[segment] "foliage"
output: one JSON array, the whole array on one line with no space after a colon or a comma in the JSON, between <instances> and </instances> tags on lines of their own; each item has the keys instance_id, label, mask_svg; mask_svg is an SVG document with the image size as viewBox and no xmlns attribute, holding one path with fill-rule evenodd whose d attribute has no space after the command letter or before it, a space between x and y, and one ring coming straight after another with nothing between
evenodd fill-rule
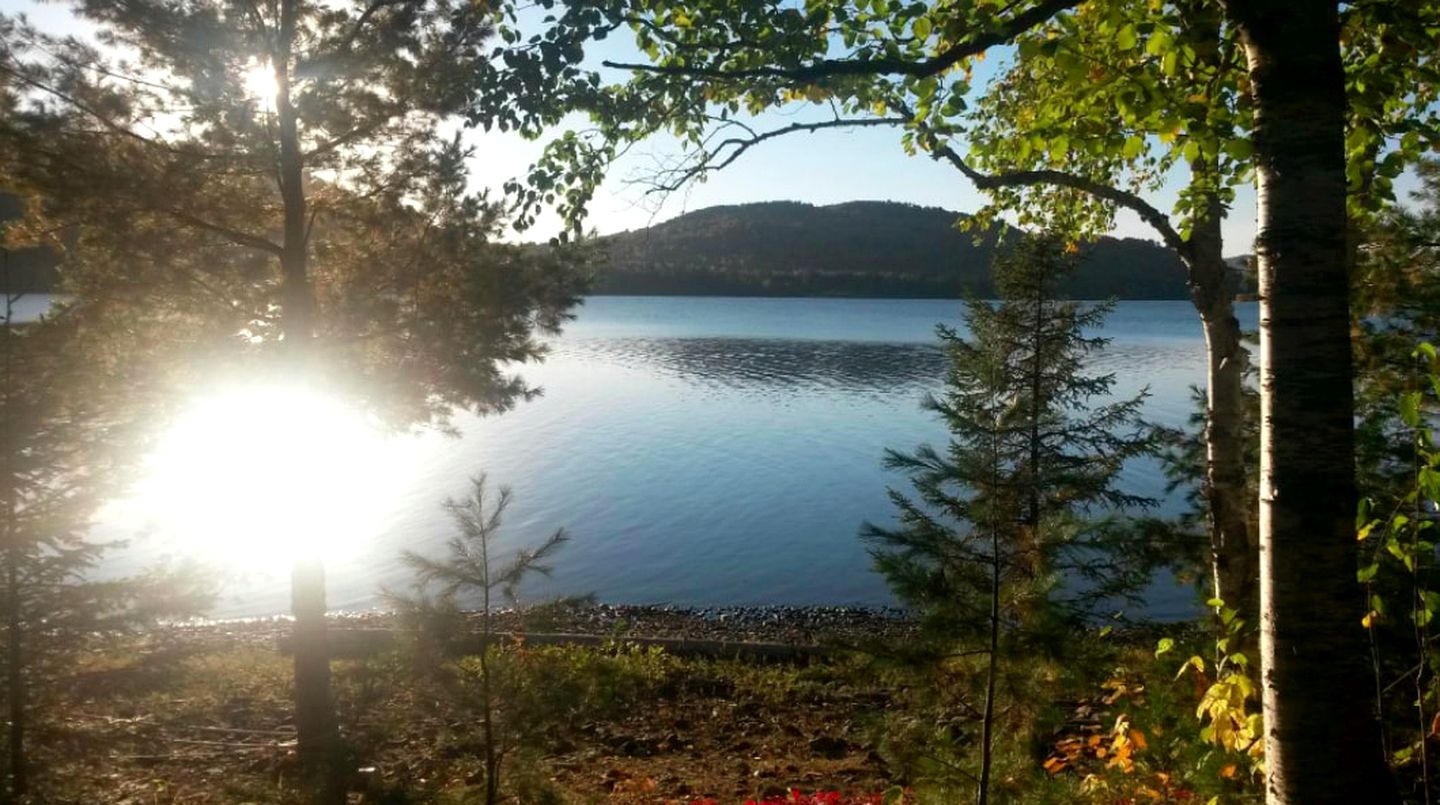
<instances>
[{"instance_id":1,"label":"foliage","mask_svg":"<svg viewBox=\"0 0 1440 805\"><path fill-rule=\"evenodd\" d=\"M1365 498L1356 519L1363 559L1357 576L1365 588L1369 607L1362 624L1368 632L1376 677L1375 704L1383 717L1385 750L1406 781L1426 793L1433 787L1429 739L1435 732L1440 706L1440 659L1433 650L1432 623L1440 607L1440 576L1436 563L1437 502L1440 498L1440 454L1432 427L1440 396L1440 360L1433 345L1424 342L1411 354L1417 366L1412 389L1402 394L1398 405L1402 426L1409 429L1411 452L1410 483L1390 499Z\"/></svg>"},{"instance_id":2,"label":"foliage","mask_svg":"<svg viewBox=\"0 0 1440 805\"><path fill-rule=\"evenodd\" d=\"M915 609L938 644L939 661L973 655L986 656L988 667L977 675L984 683L978 803L987 799L1000 658L1008 666L1026 655L1059 653L1071 631L1105 606L1133 592L1149 575L1135 548L1137 532L1115 515L1153 503L1120 490L1117 475L1129 459L1154 453L1153 436L1138 415L1144 395L1098 405L1091 399L1109 395L1114 376L1083 374L1083 364L1107 343L1090 334L1112 306L1055 302L1055 288L1075 262L1057 237L1025 239L996 263L995 278L1002 300L996 305L974 299L966 304L968 339L945 327L938 328L952 360L944 395L926 402L946 422L953 439L943 453L925 445L912 454L889 451L886 464L909 474L918 501L892 490L900 521L894 529L867 525L862 535L872 544L876 566L901 600ZM1086 520L1100 511L1113 515L1105 520Z\"/></svg>"},{"instance_id":3,"label":"foliage","mask_svg":"<svg viewBox=\"0 0 1440 805\"><path fill-rule=\"evenodd\" d=\"M1236 187L1249 181L1249 111L1243 56L1232 31L1224 26L1218 4L1203 1L1162 4L1135 0L1087 5L1018 36L1013 67L993 82L971 108L959 101L932 114L925 127L942 142L963 136L969 144L968 157L977 170L992 176L1018 176L1026 171L1056 170L1137 199L1161 187L1175 167L1191 167L1190 181L1178 196L1175 229L1181 241L1190 241L1193 219L1211 215L1212 200L1228 208ZM989 190L993 203L987 217L999 210L1015 211L1023 222L1042 223L1075 233L1100 233L1113 227L1117 199L1058 182L1001 183ZM1165 215L1148 223L1170 227Z\"/></svg>"},{"instance_id":4,"label":"foliage","mask_svg":"<svg viewBox=\"0 0 1440 805\"><path fill-rule=\"evenodd\" d=\"M812 794L803 793L800 789L790 789L789 795L784 797L769 797L762 800L748 799L744 805L898 805L906 801L903 792L899 789L876 794L847 797L836 791L817 791ZM707 798L693 800L688 805L720 805L718 800Z\"/></svg>"},{"instance_id":5,"label":"foliage","mask_svg":"<svg viewBox=\"0 0 1440 805\"><path fill-rule=\"evenodd\" d=\"M225 3L95 2L73 4L107 49L43 32L15 19L0 20L0 76L14 109L0 120L0 183L25 195L28 218L12 238L17 243L45 243L60 255L63 290L85 303L75 313L116 334L111 347L135 362L155 351L154 370L172 383L208 379L197 363L221 373L273 351L284 327L279 303L301 316L295 283L310 291L324 357L303 371L321 373L398 424L445 419L453 407L501 411L532 391L500 364L539 358L543 350L531 334L558 328L575 299L577 271L571 255L502 243L507 204L470 185L468 162L478 154L449 133L493 29L487 7L448 0L413 3L280 4L262 9ZM282 176L276 160L292 150L300 186Z\"/></svg>"},{"instance_id":6,"label":"foliage","mask_svg":"<svg viewBox=\"0 0 1440 805\"><path fill-rule=\"evenodd\" d=\"M536 547L519 549L508 562L491 555L512 496L510 489L502 486L493 504L488 501L484 474L472 478L472 494L464 500L449 499L444 504L459 532L447 542L449 556L437 560L409 550L401 558L415 571L417 592L411 597L389 593L403 620L424 627L417 645L427 650L425 659L435 662L437 649L443 651L458 619L457 597L462 594L480 595L481 646L474 663L463 662L452 664L456 675L448 680L453 693L479 701L484 757L485 803L492 805L499 801L501 767L505 756L513 747L515 726L534 722L522 716L501 719L496 715L499 701L514 702L516 691L503 695L506 678L517 677L495 663L504 656L497 653L492 625L492 595L499 595L514 603L519 585L531 574L549 575L551 569L544 563L569 540L562 528ZM440 586L438 596L432 599L427 590L433 584ZM440 640L434 637L438 625Z\"/></svg>"},{"instance_id":7,"label":"foliage","mask_svg":"<svg viewBox=\"0 0 1440 805\"><path fill-rule=\"evenodd\" d=\"M1240 650L1247 626L1234 609L1226 606L1223 601L1212 599L1209 603L1217 612L1218 620L1226 632L1215 641L1215 657L1213 668L1208 667L1203 657L1193 654L1181 668L1177 677L1192 673L1203 692L1195 714L1203 725L1199 735L1200 740L1215 745L1225 752L1243 756L1248 760L1252 772L1258 777L1264 774L1263 756L1264 750L1261 715L1257 710L1259 703L1249 669L1251 660ZM1156 652L1157 657L1167 652L1173 645L1173 641L1162 640Z\"/></svg>"},{"instance_id":8,"label":"foliage","mask_svg":"<svg viewBox=\"0 0 1440 805\"><path fill-rule=\"evenodd\" d=\"M136 577L95 580L92 574L111 545L87 537L89 518L124 481L115 453L125 445L125 432L113 423L104 400L91 383L98 368L78 355L86 337L63 313L29 322L19 320L15 305L26 297L11 285L8 261L0 278L0 422L0 637L3 641L3 698L7 719L4 795L19 798L29 791L30 731L46 727L45 708L34 706L54 696L54 688L87 640L153 623L157 618L195 615L207 608L214 594L200 578L206 570L193 563L155 567Z\"/></svg>"},{"instance_id":9,"label":"foliage","mask_svg":"<svg viewBox=\"0 0 1440 805\"><path fill-rule=\"evenodd\" d=\"M1357 464L1362 492L1372 497L1389 498L1398 495L1413 482L1412 428L1403 421L1401 404L1415 388L1417 366L1412 355L1417 342L1435 340L1440 334L1440 264L1436 250L1440 240L1440 164L1430 159L1415 166L1423 184L1413 197L1413 207L1389 210L1367 230L1352 278L1352 306L1356 332L1355 342L1357 417Z\"/></svg>"},{"instance_id":10,"label":"foliage","mask_svg":"<svg viewBox=\"0 0 1440 805\"><path fill-rule=\"evenodd\" d=\"M1175 671L1171 662L1176 654L1184 656L1192 638L1165 638L1154 653L1116 645L1115 663L1096 690L1084 697L1064 725L1058 730L1042 766L1059 788L1053 798L1036 801L1109 803L1126 802L1198 802L1221 803L1251 800L1259 787L1259 778L1245 771L1252 758L1219 746L1198 716L1197 700L1208 712L1214 687L1209 676L1195 669L1205 661L1194 654ZM1238 675L1235 684L1250 684L1243 674Z\"/></svg>"},{"instance_id":11,"label":"foliage","mask_svg":"<svg viewBox=\"0 0 1440 805\"><path fill-rule=\"evenodd\" d=\"M1002 565L1010 582L1037 588L1017 592L1040 625L1052 616L1066 623L1133 589L1143 568L1126 564L1126 554L1115 552L1132 534L1120 519L1085 521L1079 516L1149 507L1154 501L1126 493L1116 485L1123 463L1155 448L1147 425L1138 416L1145 395L1097 405L1089 401L1110 394L1114 375L1084 375L1084 362L1103 349L1108 340L1091 334L1112 306L1055 301L1053 290L1075 261L1055 238L1034 237L997 262L994 276L1002 299L997 305L975 299L966 303L967 338L945 327L938 330L952 360L944 395L926 402L948 425L954 438L944 453L924 446L912 454L889 451L886 464L910 474L919 501L891 492L900 514L900 528L866 527L878 566L903 599L959 636L975 619L976 605L965 591L973 588L983 601L989 598L989 582L973 579L967 561L986 565L993 556L977 543L993 526L1004 530ZM1056 574L1070 574L1069 583L1060 586Z\"/></svg>"}]
</instances>

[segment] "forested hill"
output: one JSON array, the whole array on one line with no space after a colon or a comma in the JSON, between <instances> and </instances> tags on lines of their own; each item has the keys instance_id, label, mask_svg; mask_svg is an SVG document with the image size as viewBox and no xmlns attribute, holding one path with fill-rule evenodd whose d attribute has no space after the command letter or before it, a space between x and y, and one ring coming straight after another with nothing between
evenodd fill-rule
<instances>
[{"instance_id":1,"label":"forested hill","mask_svg":"<svg viewBox=\"0 0 1440 805\"><path fill-rule=\"evenodd\" d=\"M30 248L12 250L0 248L0 286L8 279L8 287L0 288L2 292L13 293L46 292L51 290L58 280L55 256L46 249ZM0 233L2 233L7 222L19 219L24 213L22 202L15 195L0 191Z\"/></svg>"},{"instance_id":2,"label":"forested hill","mask_svg":"<svg viewBox=\"0 0 1440 805\"><path fill-rule=\"evenodd\" d=\"M702 209L645 229L602 237L606 255L597 273L596 292L603 294L674 295L922 297L992 296L988 270L996 247L993 235L977 245L972 234L954 227L960 214L942 209L891 202L853 202L821 207L795 202L766 202ZM1187 299L1184 271L1177 259L1165 248L1144 240L1106 238L1086 248L1084 261L1066 291L1072 298Z\"/></svg>"}]
</instances>

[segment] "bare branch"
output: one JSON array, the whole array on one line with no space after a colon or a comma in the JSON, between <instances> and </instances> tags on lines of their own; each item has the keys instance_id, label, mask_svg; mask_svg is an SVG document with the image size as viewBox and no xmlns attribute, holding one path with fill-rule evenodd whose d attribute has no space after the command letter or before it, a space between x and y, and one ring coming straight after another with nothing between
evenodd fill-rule
<instances>
[{"instance_id":1,"label":"bare branch","mask_svg":"<svg viewBox=\"0 0 1440 805\"><path fill-rule=\"evenodd\" d=\"M765 132L757 132L739 121L727 121L731 124L747 131L749 136L727 138L702 154L692 167L666 172L675 178L660 183L651 188L647 193L668 193L679 189L697 177L724 169L733 163L751 148L771 139L799 132L813 133L825 129L898 125L907 122L905 118L837 118L832 120L793 124ZM721 154L728 149L733 149L721 159Z\"/></svg>"}]
</instances>

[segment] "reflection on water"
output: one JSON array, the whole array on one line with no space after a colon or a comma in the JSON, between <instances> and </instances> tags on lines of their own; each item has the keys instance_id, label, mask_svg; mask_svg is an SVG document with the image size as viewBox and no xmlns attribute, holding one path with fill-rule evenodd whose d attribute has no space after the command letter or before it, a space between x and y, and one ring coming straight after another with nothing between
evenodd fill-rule
<instances>
[{"instance_id":1,"label":"reflection on water","mask_svg":"<svg viewBox=\"0 0 1440 805\"><path fill-rule=\"evenodd\" d=\"M569 343L558 353L570 360L610 362L631 368L664 373L698 385L719 385L737 389L754 389L756 393L790 392L795 393L888 394L933 387L945 370L945 356L939 345L925 344L734 338L624 338L605 341L594 340Z\"/></svg>"},{"instance_id":2,"label":"reflection on water","mask_svg":"<svg viewBox=\"0 0 1440 805\"><path fill-rule=\"evenodd\" d=\"M948 363L939 343L898 343L736 338L643 338L570 340L555 350L556 359L593 364L609 364L672 378L696 388L725 388L761 396L789 395L872 396L893 400L916 400L920 393L940 389ZM1177 392L1203 380L1203 354L1196 352L1194 342L1173 341L1140 343L1115 342L1091 361L1088 373L1115 375L1117 395L1131 395L1147 389L1152 397L1147 414L1156 423L1178 426L1190 415L1189 397Z\"/></svg>"}]
</instances>

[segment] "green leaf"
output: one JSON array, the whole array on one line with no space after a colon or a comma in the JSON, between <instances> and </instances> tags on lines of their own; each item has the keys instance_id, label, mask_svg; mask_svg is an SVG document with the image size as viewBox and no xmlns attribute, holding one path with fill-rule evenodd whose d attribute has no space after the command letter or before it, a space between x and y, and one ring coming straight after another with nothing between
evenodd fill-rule
<instances>
[{"instance_id":1,"label":"green leaf","mask_svg":"<svg viewBox=\"0 0 1440 805\"><path fill-rule=\"evenodd\" d=\"M1157 31L1149 37L1146 43L1145 51L1152 56L1161 56L1166 53L1170 52L1171 39L1169 35L1163 31Z\"/></svg>"},{"instance_id":2,"label":"green leaf","mask_svg":"<svg viewBox=\"0 0 1440 805\"><path fill-rule=\"evenodd\" d=\"M1168 637L1164 637L1159 640L1155 652L1157 658L1172 650L1175 645L1175 639Z\"/></svg>"},{"instance_id":3,"label":"green leaf","mask_svg":"<svg viewBox=\"0 0 1440 805\"><path fill-rule=\"evenodd\" d=\"M1162 73L1168 77L1172 77L1176 74L1178 66L1178 51L1174 50L1169 50L1163 55L1161 63Z\"/></svg>"},{"instance_id":4,"label":"green leaf","mask_svg":"<svg viewBox=\"0 0 1440 805\"><path fill-rule=\"evenodd\" d=\"M912 30L914 35L917 39L924 40L928 38L932 30L932 24L930 18L923 16L915 20Z\"/></svg>"},{"instance_id":5,"label":"green leaf","mask_svg":"<svg viewBox=\"0 0 1440 805\"><path fill-rule=\"evenodd\" d=\"M1144 145L1144 139L1137 135L1132 135L1125 141L1122 152L1125 159L1132 160L1138 157L1143 149Z\"/></svg>"},{"instance_id":6,"label":"green leaf","mask_svg":"<svg viewBox=\"0 0 1440 805\"><path fill-rule=\"evenodd\" d=\"M1420 426L1420 409L1422 398L1420 392L1410 392L1403 395L1400 400L1400 415L1402 420L1408 427L1415 428Z\"/></svg>"},{"instance_id":7,"label":"green leaf","mask_svg":"<svg viewBox=\"0 0 1440 805\"><path fill-rule=\"evenodd\" d=\"M1116 33L1115 42L1117 48L1122 51L1126 51L1134 49L1137 44L1137 34L1134 26L1127 24Z\"/></svg>"},{"instance_id":8,"label":"green leaf","mask_svg":"<svg viewBox=\"0 0 1440 805\"><path fill-rule=\"evenodd\" d=\"M1357 573L1357 580L1361 583L1367 583L1373 579L1377 573L1379 568L1378 563L1372 563L1369 565L1361 568Z\"/></svg>"}]
</instances>

